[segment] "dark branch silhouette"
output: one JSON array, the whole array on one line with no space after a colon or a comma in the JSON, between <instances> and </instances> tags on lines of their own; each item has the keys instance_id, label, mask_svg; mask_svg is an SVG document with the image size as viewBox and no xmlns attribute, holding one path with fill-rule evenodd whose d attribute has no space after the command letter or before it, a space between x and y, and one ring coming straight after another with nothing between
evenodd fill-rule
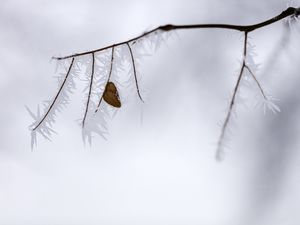
<instances>
[{"instance_id":1,"label":"dark branch silhouette","mask_svg":"<svg viewBox=\"0 0 300 225\"><path fill-rule=\"evenodd\" d=\"M49 108L40 121L32 130L34 131L41 125L48 115L52 109L62 90L66 82L71 70L73 66L74 60L76 58L72 58L72 60L67 73L62 84L61 85L56 95Z\"/></svg>"},{"instance_id":2,"label":"dark branch silhouette","mask_svg":"<svg viewBox=\"0 0 300 225\"><path fill-rule=\"evenodd\" d=\"M249 72L256 83L258 87L259 88L261 93L265 100L268 100L266 95L261 85L255 75L249 67L248 65L245 65L245 67Z\"/></svg>"},{"instance_id":3,"label":"dark branch silhouette","mask_svg":"<svg viewBox=\"0 0 300 225\"><path fill-rule=\"evenodd\" d=\"M81 56L97 52L100 52L110 48L115 47L132 42L136 41L146 36L161 30L162 31L182 30L193 29L214 28L229 29L249 33L260 28L264 27L281 20L287 17L292 15L297 16L299 15L299 8L290 7L278 15L270 19L260 23L252 25L242 25L220 24L206 24L184 25L174 25L170 24L162 26L160 26L152 30L151 30L129 40L117 43L101 48L89 51L74 54L62 57L53 57L53 59L61 60L69 58Z\"/></svg>"},{"instance_id":4,"label":"dark branch silhouette","mask_svg":"<svg viewBox=\"0 0 300 225\"><path fill-rule=\"evenodd\" d=\"M92 54L92 70L90 80L89 90L86 106L85 113L83 118L82 127L84 128L86 118L88 111L90 100L91 94L93 83L94 72L95 66L95 56L93 52Z\"/></svg>"},{"instance_id":5,"label":"dark branch silhouette","mask_svg":"<svg viewBox=\"0 0 300 225\"><path fill-rule=\"evenodd\" d=\"M134 58L132 50L129 44L130 43L126 43L129 49L131 57L133 70L134 74L135 81L137 93L141 101L144 102L141 96L139 89L137 77L136 67Z\"/></svg>"},{"instance_id":6,"label":"dark branch silhouette","mask_svg":"<svg viewBox=\"0 0 300 225\"><path fill-rule=\"evenodd\" d=\"M105 88L108 83L109 83L111 76L113 68L114 58L114 47L113 45L111 52L111 58L110 67L109 74L106 84L105 84L103 92L98 103L97 108L96 107L95 113L97 113L101 103L102 102L105 91Z\"/></svg>"},{"instance_id":7,"label":"dark branch silhouette","mask_svg":"<svg viewBox=\"0 0 300 225\"><path fill-rule=\"evenodd\" d=\"M216 159L221 161L223 152L222 148L224 146L222 145L224 138L231 116L235 102L236 97L239 87L243 74L244 69L246 65L247 48L248 32L245 32L244 43L243 58L243 62L240 71L234 90L230 103L228 111L224 122L222 127L221 132L218 143L218 146L216 154Z\"/></svg>"}]
</instances>

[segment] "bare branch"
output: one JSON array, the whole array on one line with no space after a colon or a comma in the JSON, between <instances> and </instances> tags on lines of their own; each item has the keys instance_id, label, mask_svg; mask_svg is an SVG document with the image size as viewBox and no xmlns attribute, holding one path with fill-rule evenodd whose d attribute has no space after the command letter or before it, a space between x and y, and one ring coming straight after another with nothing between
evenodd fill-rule
<instances>
[{"instance_id":1,"label":"bare branch","mask_svg":"<svg viewBox=\"0 0 300 225\"><path fill-rule=\"evenodd\" d=\"M91 99L91 96L95 71L95 53L110 49L111 49L111 58L109 74L105 87L109 84L112 75L114 60L114 48L123 45L127 45L130 53L131 60L137 93L141 101L144 102L141 96L138 83L135 58L131 47L139 40L152 34L156 34L159 32L167 32L175 30L202 29L208 29L206 28L214 29L216 28L233 30L243 32L245 36L244 43L243 61L238 78L234 87L233 94L230 100L229 108L226 115L218 142L218 148L216 154L217 159L221 159L222 149L221 149L224 145L224 138L228 128L228 125L232 116L237 94L239 90L244 71L246 69L248 70L258 86L265 100L267 100L267 97L256 77L249 67L246 63L247 49L248 33L261 28L265 27L290 16L294 17L298 17L300 13L300 8L289 7L278 15L270 19L263 22L252 25L243 25L221 24L203 24L181 25L174 25L170 24L158 27L133 38L97 49L74 54L62 57L53 57L53 59L62 60L72 58L72 60L66 75L54 99L45 113L43 117L37 116L41 119L35 127L31 130L34 131L39 128L41 124L46 123L46 118L52 116L48 114L52 111L55 112L54 106L58 99L64 89L65 84L70 74L75 58L78 57L91 54L92 56L92 70L90 78L89 90L82 124L82 128L84 128L88 112ZM97 112L101 104L105 91L104 89L95 112ZM273 103L271 107L278 111ZM35 132L32 132L34 140L35 138ZM40 133L43 135L46 137L43 132ZM47 129L46 133L50 131Z\"/></svg>"},{"instance_id":2,"label":"bare branch","mask_svg":"<svg viewBox=\"0 0 300 225\"><path fill-rule=\"evenodd\" d=\"M45 120L52 109L60 94L66 82L72 68L74 61L75 58L72 58L72 60L67 73L62 84L61 85L55 97L47 111L40 121L32 130L33 131L35 131L43 122Z\"/></svg>"},{"instance_id":3,"label":"bare branch","mask_svg":"<svg viewBox=\"0 0 300 225\"><path fill-rule=\"evenodd\" d=\"M103 99L104 91L105 93L105 88L108 83L110 80L112 74L114 59L114 45L112 48L111 54L111 58L110 69L108 78L106 84L105 84L103 92L100 98L99 102L97 106L97 110L96 108L95 113L97 113L101 103Z\"/></svg>"},{"instance_id":4,"label":"bare branch","mask_svg":"<svg viewBox=\"0 0 300 225\"><path fill-rule=\"evenodd\" d=\"M126 43L129 49L131 57L133 69L135 81L137 92L138 95L141 101L144 102L141 96L139 89L137 77L136 68L135 62L132 50L129 44L130 43Z\"/></svg>"},{"instance_id":5,"label":"bare branch","mask_svg":"<svg viewBox=\"0 0 300 225\"><path fill-rule=\"evenodd\" d=\"M88 98L87 100L85 112L82 124L83 129L84 127L86 118L88 111L90 100L92 88L93 82L94 73L95 63L95 57L93 52L92 55L92 69L89 88Z\"/></svg>"},{"instance_id":6,"label":"bare branch","mask_svg":"<svg viewBox=\"0 0 300 225\"><path fill-rule=\"evenodd\" d=\"M107 83L108 83L111 77L113 69L114 55L114 45L112 48L111 54L111 58L110 69Z\"/></svg>"},{"instance_id":7,"label":"bare branch","mask_svg":"<svg viewBox=\"0 0 300 225\"><path fill-rule=\"evenodd\" d=\"M220 24L205 24L183 25L173 25L171 24L160 26L131 39L117 43L101 48L89 51L74 54L62 57L53 57L53 59L61 60L69 58L81 56L102 51L103 51L110 48L133 42L146 36L156 32L160 30L165 31L169 31L182 29L186 30L187 29L194 29L213 28L217 28L234 30L249 33L253 31L269 25L273 23L277 22L289 16L296 16L296 18L299 14L299 8L296 8L290 7L278 15L270 19L260 23L252 25L242 25Z\"/></svg>"},{"instance_id":8,"label":"bare branch","mask_svg":"<svg viewBox=\"0 0 300 225\"><path fill-rule=\"evenodd\" d=\"M267 100L267 98L263 89L261 85L252 71L247 64L246 66L245 64L245 67L249 72L255 81L261 92L265 100Z\"/></svg>"},{"instance_id":9,"label":"bare branch","mask_svg":"<svg viewBox=\"0 0 300 225\"><path fill-rule=\"evenodd\" d=\"M217 151L216 154L216 158L217 160L221 160L223 151L222 153L223 142L226 132L232 113L235 102L236 97L239 87L243 74L244 69L246 66L247 45L248 34L249 33L245 32L244 42L243 61L241 68L236 84L234 88L233 96L232 96L227 114L224 122L222 128L218 143Z\"/></svg>"}]
</instances>

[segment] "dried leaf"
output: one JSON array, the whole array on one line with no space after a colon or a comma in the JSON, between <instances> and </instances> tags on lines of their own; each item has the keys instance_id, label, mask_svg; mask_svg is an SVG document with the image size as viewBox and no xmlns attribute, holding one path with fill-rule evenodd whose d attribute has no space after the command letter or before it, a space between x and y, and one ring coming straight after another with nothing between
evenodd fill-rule
<instances>
[{"instance_id":1,"label":"dried leaf","mask_svg":"<svg viewBox=\"0 0 300 225\"><path fill-rule=\"evenodd\" d=\"M103 99L110 105L114 107L119 108L121 107L121 104L118 92L116 87L114 83L112 82L108 82L105 88L104 95L103 94Z\"/></svg>"}]
</instances>

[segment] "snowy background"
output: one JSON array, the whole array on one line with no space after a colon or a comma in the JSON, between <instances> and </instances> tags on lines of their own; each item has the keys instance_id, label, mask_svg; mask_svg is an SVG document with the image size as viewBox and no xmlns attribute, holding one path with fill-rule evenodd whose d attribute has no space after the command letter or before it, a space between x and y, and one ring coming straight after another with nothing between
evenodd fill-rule
<instances>
[{"instance_id":1,"label":"snowy background","mask_svg":"<svg viewBox=\"0 0 300 225\"><path fill-rule=\"evenodd\" d=\"M38 147L31 153L29 124L33 121L26 110L25 105L35 111L38 104L51 98L57 90L55 75L55 62L50 60L52 56L64 55L97 48L128 39L157 26L169 23L177 24L212 23L251 24L266 20L278 14L286 8L288 3L280 0L251 1L239 0L215 1L201 0L127 1L105 0L43 1L1 0L0 6L0 125L0 225L113 224L146 224L265 225L296 225L300 223L299 209L300 205L300 143L298 138L300 134L299 55L299 26L295 28L285 48L277 48L284 31L282 22L251 33L249 42L256 46L254 60L261 65L257 75L267 90L280 100L278 104L282 112L276 115L268 111L265 116L262 109L251 107L252 100L248 99L250 107L239 107L231 128L230 144L223 162L216 162L214 156L220 131L219 122L224 120L229 97L234 86L241 60L243 36L238 32L219 30L200 30L178 31L153 56L144 58L139 71L143 78L143 87L147 92L147 102L142 107L135 101L129 102L122 107L114 119L108 121L109 129L108 141L96 136L91 147L83 147L80 125L75 121L83 117L83 94L79 89L72 97L72 103L56 119L54 128L58 135L54 135L51 143L38 137ZM299 7L300 2L295 1L290 5Z\"/></svg>"}]
</instances>

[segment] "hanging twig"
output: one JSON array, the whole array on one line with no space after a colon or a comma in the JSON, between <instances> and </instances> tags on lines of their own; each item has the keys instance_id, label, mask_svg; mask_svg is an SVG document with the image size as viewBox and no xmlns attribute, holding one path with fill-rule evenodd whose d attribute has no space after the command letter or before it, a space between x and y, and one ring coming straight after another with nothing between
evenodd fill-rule
<instances>
[{"instance_id":1,"label":"hanging twig","mask_svg":"<svg viewBox=\"0 0 300 225\"><path fill-rule=\"evenodd\" d=\"M138 84L137 75L135 62L132 50L129 44L130 43L126 43L129 49L131 57L133 70L134 74L135 81L137 93L141 101L144 102L141 96Z\"/></svg>"},{"instance_id":2,"label":"hanging twig","mask_svg":"<svg viewBox=\"0 0 300 225\"><path fill-rule=\"evenodd\" d=\"M252 71L247 64L246 66L245 64L245 67L249 72L259 88L261 93L265 100L268 100L263 89L261 85Z\"/></svg>"},{"instance_id":3,"label":"hanging twig","mask_svg":"<svg viewBox=\"0 0 300 225\"><path fill-rule=\"evenodd\" d=\"M92 88L93 82L94 73L95 63L95 57L93 52L92 54L92 69L90 81L89 90L86 106L85 113L83 118L82 127L84 128L86 118L88 111L90 100Z\"/></svg>"},{"instance_id":4,"label":"hanging twig","mask_svg":"<svg viewBox=\"0 0 300 225\"><path fill-rule=\"evenodd\" d=\"M246 66L247 47L247 44L248 32L245 32L244 40L243 55L243 62L240 71L234 90L230 103L228 111L224 122L222 127L221 132L219 139L218 144L216 155L216 159L219 160L221 160L223 151L222 149L223 145L222 145L224 138L231 116L235 102L236 97L239 87L243 74L244 69Z\"/></svg>"},{"instance_id":5,"label":"hanging twig","mask_svg":"<svg viewBox=\"0 0 300 225\"><path fill-rule=\"evenodd\" d=\"M52 109L60 94L66 82L72 68L73 64L75 58L72 58L72 60L66 75L63 82L60 87L55 97L47 111L44 115L40 121L32 130L33 131L35 131L43 122L45 120Z\"/></svg>"},{"instance_id":6,"label":"hanging twig","mask_svg":"<svg viewBox=\"0 0 300 225\"><path fill-rule=\"evenodd\" d=\"M109 82L112 74L114 59L114 46L112 46L111 57L110 67L109 74L107 81L104 87L104 89L99 101L98 105L97 106L97 110L96 108L95 113L97 113L101 103L102 102L105 91L106 86Z\"/></svg>"}]
</instances>

